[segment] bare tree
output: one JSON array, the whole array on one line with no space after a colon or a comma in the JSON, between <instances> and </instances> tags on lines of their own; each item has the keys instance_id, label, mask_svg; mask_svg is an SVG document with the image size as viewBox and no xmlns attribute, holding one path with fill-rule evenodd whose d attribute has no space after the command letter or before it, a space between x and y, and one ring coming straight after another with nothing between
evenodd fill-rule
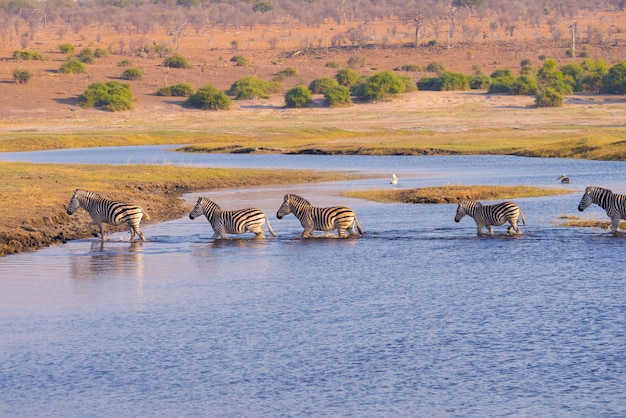
<instances>
[{"instance_id":1,"label":"bare tree","mask_svg":"<svg viewBox=\"0 0 626 418\"><path fill-rule=\"evenodd\" d=\"M418 11L416 15L413 16L413 20L415 24L415 35L414 48L417 49L418 47L419 38L420 34L420 30L422 25L423 20L423 16L421 11Z\"/></svg>"},{"instance_id":2,"label":"bare tree","mask_svg":"<svg viewBox=\"0 0 626 418\"><path fill-rule=\"evenodd\" d=\"M572 40L571 43L571 47L572 57L575 57L575 44L577 29L577 22L573 22L569 27L571 31Z\"/></svg>"},{"instance_id":3,"label":"bare tree","mask_svg":"<svg viewBox=\"0 0 626 418\"><path fill-rule=\"evenodd\" d=\"M451 39L455 30L455 16L458 8L450 6L448 12L448 16L450 19L450 23L448 33L447 46L448 50L451 46Z\"/></svg>"}]
</instances>

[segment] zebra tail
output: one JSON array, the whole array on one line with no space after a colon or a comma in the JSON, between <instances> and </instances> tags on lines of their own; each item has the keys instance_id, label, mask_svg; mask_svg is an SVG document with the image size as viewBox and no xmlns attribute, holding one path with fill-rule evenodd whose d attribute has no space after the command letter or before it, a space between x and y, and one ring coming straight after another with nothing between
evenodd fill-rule
<instances>
[{"instance_id":1,"label":"zebra tail","mask_svg":"<svg viewBox=\"0 0 626 418\"><path fill-rule=\"evenodd\" d=\"M524 226L526 226L526 223L524 215L521 209L520 210L520 216Z\"/></svg>"},{"instance_id":2,"label":"zebra tail","mask_svg":"<svg viewBox=\"0 0 626 418\"><path fill-rule=\"evenodd\" d=\"M360 224L358 220L355 215L354 222L360 235L364 235L363 231Z\"/></svg>"},{"instance_id":3,"label":"zebra tail","mask_svg":"<svg viewBox=\"0 0 626 418\"><path fill-rule=\"evenodd\" d=\"M272 236L275 237L277 237L276 236L273 230L269 221L269 219L266 215L265 217L265 220L267 224L268 229Z\"/></svg>"},{"instance_id":4,"label":"zebra tail","mask_svg":"<svg viewBox=\"0 0 626 418\"><path fill-rule=\"evenodd\" d=\"M150 218L148 214L142 210L142 217L146 219L146 220L150 220Z\"/></svg>"}]
</instances>

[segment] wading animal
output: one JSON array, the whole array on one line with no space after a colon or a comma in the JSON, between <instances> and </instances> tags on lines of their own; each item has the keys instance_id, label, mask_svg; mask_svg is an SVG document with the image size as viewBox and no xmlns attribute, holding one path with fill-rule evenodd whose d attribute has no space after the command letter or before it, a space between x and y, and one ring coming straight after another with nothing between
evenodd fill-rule
<instances>
[{"instance_id":1,"label":"wading animal","mask_svg":"<svg viewBox=\"0 0 626 418\"><path fill-rule=\"evenodd\" d=\"M581 212L592 204L596 204L604 209L607 215L611 220L611 228L613 233L616 234L618 230L621 219L626 219L626 195L613 193L611 190L595 186L587 186L577 208Z\"/></svg>"},{"instance_id":2,"label":"wading animal","mask_svg":"<svg viewBox=\"0 0 626 418\"><path fill-rule=\"evenodd\" d=\"M92 229L93 226L97 226L99 230L101 241L104 241L103 223L107 223L113 225L119 225L127 222L130 229L131 237L132 242L135 238L135 233L145 242L144 235L139 228L140 223L143 217L149 219L148 215L142 211L141 207L131 203L120 201L113 201L101 197L96 193L88 191L76 189L73 193L67 208L67 214L72 215L80 206L90 214L92 222L88 224L88 229L93 236L98 236L97 232Z\"/></svg>"},{"instance_id":3,"label":"wading animal","mask_svg":"<svg viewBox=\"0 0 626 418\"><path fill-rule=\"evenodd\" d=\"M486 227L489 235L493 235L492 226L498 226L507 222L511 225L506 229L509 234L515 233L520 234L521 232L517 225L519 216L525 226L526 225L524 216L520 208L517 204L510 202L505 202L493 205L483 205L479 202L471 200L463 200L458 203L455 219L455 222L459 222L465 215L469 215L475 220L477 227L477 234L482 236L482 228Z\"/></svg>"}]
</instances>

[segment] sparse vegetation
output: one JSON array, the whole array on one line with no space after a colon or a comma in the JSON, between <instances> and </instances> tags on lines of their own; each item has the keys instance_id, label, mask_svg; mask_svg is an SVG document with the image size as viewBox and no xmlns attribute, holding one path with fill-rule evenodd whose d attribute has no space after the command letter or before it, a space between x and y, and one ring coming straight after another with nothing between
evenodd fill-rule
<instances>
[{"instance_id":1,"label":"sparse vegetation","mask_svg":"<svg viewBox=\"0 0 626 418\"><path fill-rule=\"evenodd\" d=\"M64 43L58 46L61 53L65 54L70 55L74 54L75 50L75 48L72 44L68 43Z\"/></svg>"},{"instance_id":2,"label":"sparse vegetation","mask_svg":"<svg viewBox=\"0 0 626 418\"><path fill-rule=\"evenodd\" d=\"M251 64L249 60L245 57L241 55L236 55L231 58L230 61L235 63L236 66L243 67L249 67Z\"/></svg>"},{"instance_id":3,"label":"sparse vegetation","mask_svg":"<svg viewBox=\"0 0 626 418\"><path fill-rule=\"evenodd\" d=\"M130 85L113 81L106 83L95 83L90 85L85 92L80 95L78 105L87 109L95 107L100 107L104 110L111 111L120 111L133 109L134 98L130 91Z\"/></svg>"},{"instance_id":4,"label":"sparse vegetation","mask_svg":"<svg viewBox=\"0 0 626 418\"><path fill-rule=\"evenodd\" d=\"M225 110L229 108L231 104L231 100L225 93L225 92L218 89L211 85L207 85L201 88L195 93L189 96L187 100L184 103L185 106L204 110Z\"/></svg>"},{"instance_id":5,"label":"sparse vegetation","mask_svg":"<svg viewBox=\"0 0 626 418\"><path fill-rule=\"evenodd\" d=\"M32 76L31 72L25 69L22 69L18 68L13 71L13 78L16 83L20 84L24 84L28 82Z\"/></svg>"},{"instance_id":6,"label":"sparse vegetation","mask_svg":"<svg viewBox=\"0 0 626 418\"><path fill-rule=\"evenodd\" d=\"M274 79L274 81L278 81L279 82L284 80L289 77L293 77L297 75L297 70L292 67L288 67L284 69L275 74Z\"/></svg>"},{"instance_id":7,"label":"sparse vegetation","mask_svg":"<svg viewBox=\"0 0 626 418\"><path fill-rule=\"evenodd\" d=\"M117 66L120 67L129 67L133 65L131 60L129 59L123 59L122 61L118 62Z\"/></svg>"},{"instance_id":8,"label":"sparse vegetation","mask_svg":"<svg viewBox=\"0 0 626 418\"><path fill-rule=\"evenodd\" d=\"M85 65L81 62L74 58L70 58L62 64L59 70L59 73L68 74L78 74L87 73Z\"/></svg>"},{"instance_id":9,"label":"sparse vegetation","mask_svg":"<svg viewBox=\"0 0 626 418\"><path fill-rule=\"evenodd\" d=\"M175 85L163 87L156 92L156 95L160 96L181 97L188 97L195 92L192 86L186 83L180 83Z\"/></svg>"},{"instance_id":10,"label":"sparse vegetation","mask_svg":"<svg viewBox=\"0 0 626 418\"><path fill-rule=\"evenodd\" d=\"M86 48L82 50L76 55L76 59L83 63L89 64L93 64L95 61L95 55L93 51L89 48Z\"/></svg>"},{"instance_id":11,"label":"sparse vegetation","mask_svg":"<svg viewBox=\"0 0 626 418\"><path fill-rule=\"evenodd\" d=\"M96 48L94 52L94 57L97 58L105 58L109 56L109 55L108 51L102 48Z\"/></svg>"},{"instance_id":12,"label":"sparse vegetation","mask_svg":"<svg viewBox=\"0 0 626 418\"><path fill-rule=\"evenodd\" d=\"M13 52L12 58L15 60L44 60L43 56L40 53L36 52L27 51L21 50L17 50Z\"/></svg>"}]
</instances>

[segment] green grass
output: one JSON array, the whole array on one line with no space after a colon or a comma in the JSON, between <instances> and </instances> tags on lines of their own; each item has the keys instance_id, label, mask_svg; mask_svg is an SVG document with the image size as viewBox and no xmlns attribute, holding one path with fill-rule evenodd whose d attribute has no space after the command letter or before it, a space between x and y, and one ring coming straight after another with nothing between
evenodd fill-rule
<instances>
[{"instance_id":1,"label":"green grass","mask_svg":"<svg viewBox=\"0 0 626 418\"><path fill-rule=\"evenodd\" d=\"M349 191L341 194L347 197L358 198L387 203L430 203L434 204L445 203L455 203L461 200L496 200L546 196L573 193L569 190L557 188L543 188L528 186L503 186L483 185L475 186L453 185L419 188L412 189L394 190L371 189L364 191Z\"/></svg>"}]
</instances>

